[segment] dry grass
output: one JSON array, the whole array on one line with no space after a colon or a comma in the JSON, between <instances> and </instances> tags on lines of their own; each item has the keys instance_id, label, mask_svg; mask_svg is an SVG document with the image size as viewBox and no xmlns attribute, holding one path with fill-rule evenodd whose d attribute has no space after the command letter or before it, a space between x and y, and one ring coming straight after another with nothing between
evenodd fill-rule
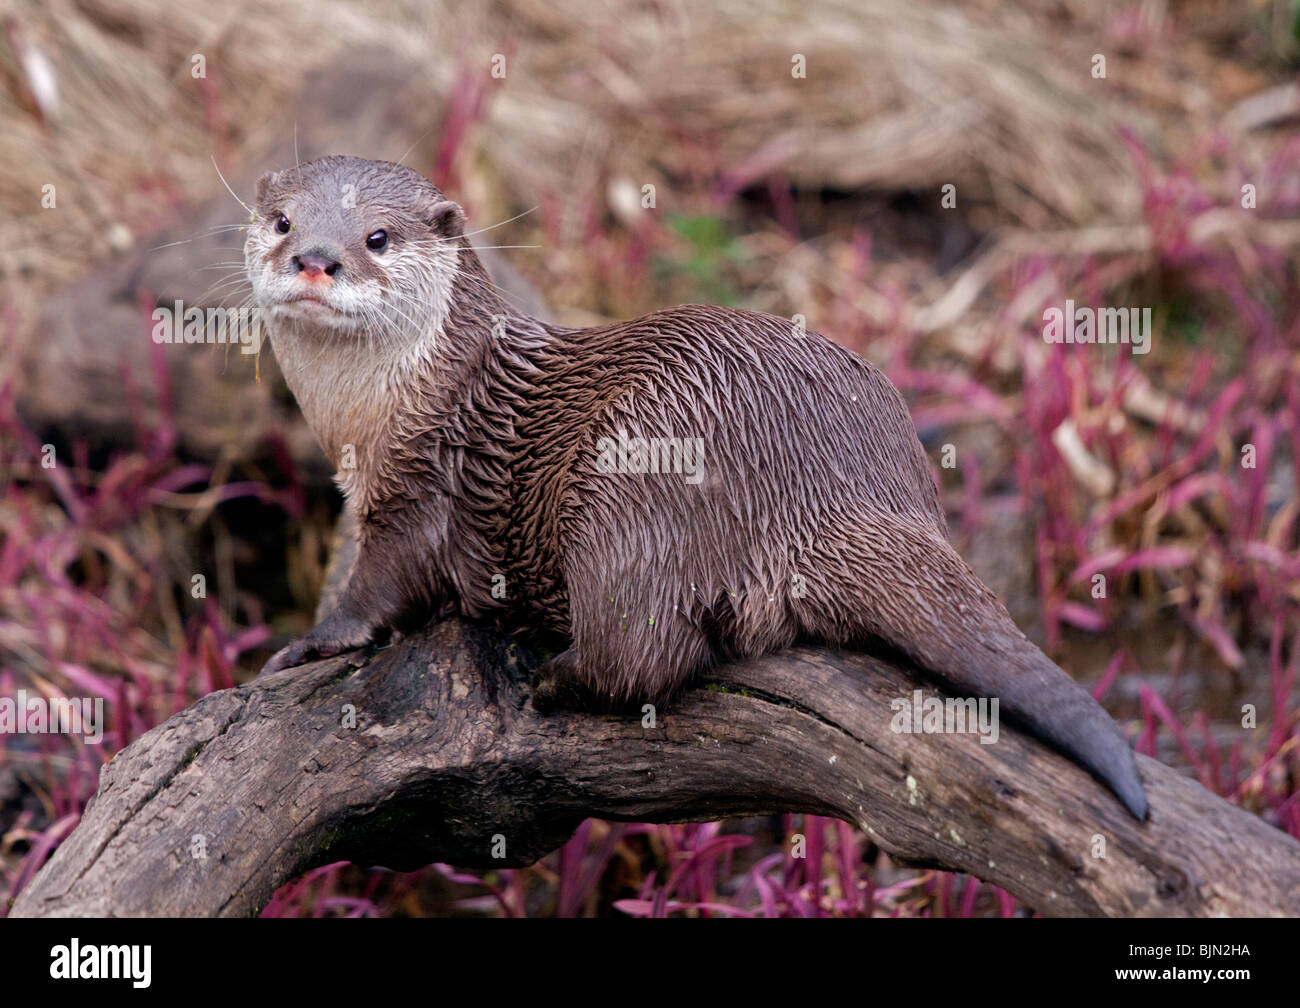
<instances>
[{"instance_id":1,"label":"dry grass","mask_svg":"<svg viewBox=\"0 0 1300 1008\"><path fill-rule=\"evenodd\" d=\"M1208 45L1195 40L1196 20L1099 16L1089 3L950 9L895 0L865 5L854 2L710 4L513 0L495 4L349 2L220 5L147 0L59 0L11 4L0 62L0 201L10 211L0 222L0 272L25 304L122 243L125 232L142 235L175 213L179 203L214 191L213 155L228 169L272 132L293 128L283 113L305 71L378 43L417 66L436 94L451 95L462 75L485 73L495 51L507 56L507 78L493 85L484 121L460 167L468 190L502 181L517 204L558 201L562 242L577 240L589 203L617 179L655 183L670 208L702 181L726 191L776 174L806 188L930 191L951 181L977 231L999 226L1057 227L1132 220L1141 205L1138 181L1116 138L1120 124L1135 129L1151 146L1178 146L1264 80L1243 71L1228 88L1210 89L1198 76ZM47 55L59 89L59 112L46 121L31 107L22 56L31 47ZM412 109L412 143L442 122L441 109ZM1109 53L1108 80L1091 79L1088 61L1098 49ZM38 200L46 183L58 186L57 226ZM791 77L793 53L807 57L808 78ZM195 53L206 58L207 79L190 77Z\"/></svg>"}]
</instances>

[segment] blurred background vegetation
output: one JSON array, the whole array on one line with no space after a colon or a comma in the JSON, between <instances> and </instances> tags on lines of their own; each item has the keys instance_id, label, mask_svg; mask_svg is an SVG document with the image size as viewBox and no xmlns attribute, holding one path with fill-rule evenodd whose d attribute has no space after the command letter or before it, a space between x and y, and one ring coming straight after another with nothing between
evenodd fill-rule
<instances>
[{"instance_id":1,"label":"blurred background vegetation","mask_svg":"<svg viewBox=\"0 0 1300 1008\"><path fill-rule=\"evenodd\" d=\"M970 3L564 0L214 4L152 0L4 0L0 13L0 693L106 697L110 730L99 747L53 736L0 736L0 893L12 897L73 827L111 754L201 694L249 679L273 647L310 626L340 500L270 361L207 347L157 348L148 339L149 307L175 297L238 302L241 207L220 181L246 201L258 174L327 151L406 161L464 204L503 284L567 325L625 317L676 302L707 301L793 316L878 363L905 394L939 477L956 543L1034 639L1097 694L1145 750L1300 838L1300 630L1295 441L1300 434L1300 171L1299 6L1294 0ZM991 915L1027 912L976 879L900 866L847 826L809 816L685 826L587 823L567 846L528 870L466 874L444 865L409 874L330 864L285 887L267 915L539 914ZM1042 312L1069 299L1091 305L1152 307L1153 351L1045 345ZM40 466L46 443L61 463Z\"/></svg>"}]
</instances>

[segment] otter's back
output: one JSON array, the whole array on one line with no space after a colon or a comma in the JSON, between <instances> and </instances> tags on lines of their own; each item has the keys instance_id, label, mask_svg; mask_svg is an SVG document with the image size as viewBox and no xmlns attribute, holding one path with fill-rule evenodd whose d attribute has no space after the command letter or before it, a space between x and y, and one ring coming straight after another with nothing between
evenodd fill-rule
<instances>
[{"instance_id":1,"label":"otter's back","mask_svg":"<svg viewBox=\"0 0 1300 1008\"><path fill-rule=\"evenodd\" d=\"M566 333L562 380L555 383L553 408L573 424L565 431L572 454L595 454L594 442L626 430L629 438L700 438L709 482L726 482L729 476L756 475L773 484L773 499L814 515L849 500L899 515L921 512L927 521L943 520L932 473L901 395L876 367L814 332L797 330L789 320L761 313L692 304L659 311L620 325Z\"/></svg>"},{"instance_id":2,"label":"otter's back","mask_svg":"<svg viewBox=\"0 0 1300 1008\"><path fill-rule=\"evenodd\" d=\"M620 325L554 332L554 341L538 362L540 375L517 420L518 443L529 446L516 460L507 553L525 582L525 595L543 602L547 611L566 611L564 575L556 559L568 550L584 551L584 543L562 539L575 528L614 525L626 539L626 570L609 572L615 580L655 577L686 582L664 586L675 595L699 578L711 591L731 591L740 580L765 585L786 580L792 559L879 513L946 528L933 477L899 393L876 367L815 333L798 331L788 320L756 312L690 305L659 311ZM646 471L649 461L683 463L679 471Z\"/></svg>"}]
</instances>

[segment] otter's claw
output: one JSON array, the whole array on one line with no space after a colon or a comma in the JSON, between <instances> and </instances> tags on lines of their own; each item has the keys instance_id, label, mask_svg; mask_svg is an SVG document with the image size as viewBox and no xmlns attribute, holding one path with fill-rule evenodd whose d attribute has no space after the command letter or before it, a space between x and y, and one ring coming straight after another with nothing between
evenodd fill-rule
<instances>
[{"instance_id":1,"label":"otter's claw","mask_svg":"<svg viewBox=\"0 0 1300 1008\"><path fill-rule=\"evenodd\" d=\"M263 675L304 664L309 661L333 656L373 643L376 629L359 621L339 616L337 610L307 634L278 651L266 663L259 674Z\"/></svg>"}]
</instances>

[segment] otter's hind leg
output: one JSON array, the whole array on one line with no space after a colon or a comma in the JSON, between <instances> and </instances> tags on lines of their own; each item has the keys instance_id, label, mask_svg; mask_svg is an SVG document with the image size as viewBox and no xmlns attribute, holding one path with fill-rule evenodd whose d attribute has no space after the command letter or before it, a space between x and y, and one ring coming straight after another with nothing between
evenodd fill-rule
<instances>
[{"instance_id":1,"label":"otter's hind leg","mask_svg":"<svg viewBox=\"0 0 1300 1008\"><path fill-rule=\"evenodd\" d=\"M648 702L660 704L677 691L695 673L713 662L713 649L704 631L697 627L674 604L676 578L672 572L616 560L618 545L611 543L608 556L584 555L567 573L573 646L543 666L535 704L603 710L622 710Z\"/></svg>"},{"instance_id":2,"label":"otter's hind leg","mask_svg":"<svg viewBox=\"0 0 1300 1008\"><path fill-rule=\"evenodd\" d=\"M570 647L541 665L535 676L532 706L540 712L547 713L557 710L592 710L598 707L596 700L580 678L577 670L578 654L576 647Z\"/></svg>"}]
</instances>

